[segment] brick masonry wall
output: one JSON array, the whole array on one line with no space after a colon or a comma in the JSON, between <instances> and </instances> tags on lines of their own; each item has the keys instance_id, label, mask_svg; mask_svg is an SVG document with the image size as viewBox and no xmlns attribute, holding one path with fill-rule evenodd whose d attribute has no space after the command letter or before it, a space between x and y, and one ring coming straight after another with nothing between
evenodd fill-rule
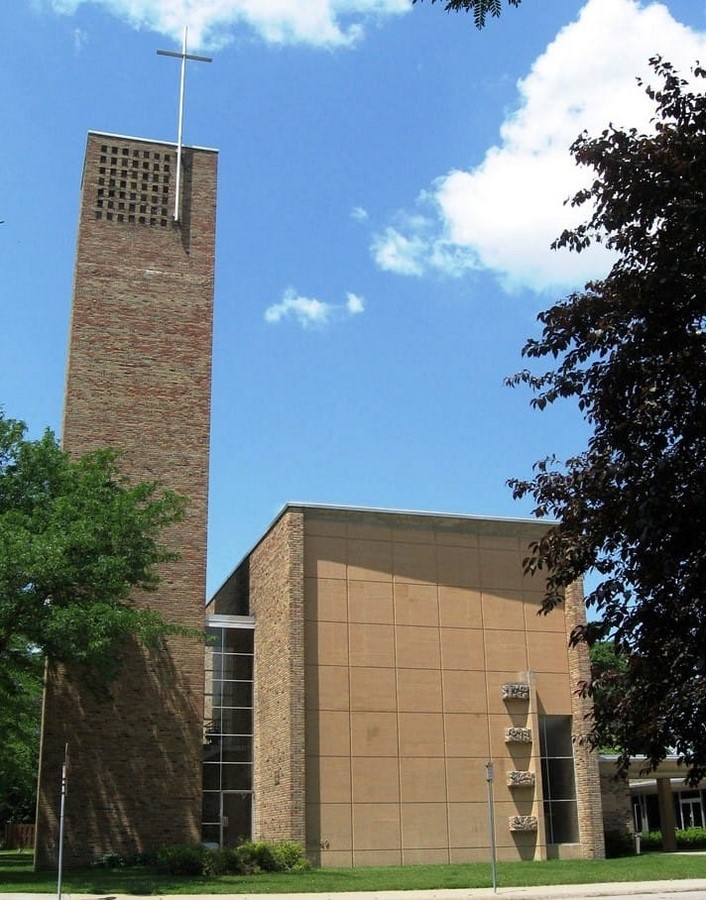
<instances>
[{"instance_id":1,"label":"brick masonry wall","mask_svg":"<svg viewBox=\"0 0 706 900\"><path fill-rule=\"evenodd\" d=\"M632 835L634 831L634 825L629 785L626 779L618 776L611 766L610 770L601 771L600 777L603 812L603 824L606 832L615 831Z\"/></svg>"},{"instance_id":2,"label":"brick masonry wall","mask_svg":"<svg viewBox=\"0 0 706 900\"><path fill-rule=\"evenodd\" d=\"M250 612L256 619L255 646L255 752L254 793L255 801L254 832L256 839L305 841L304 666L303 512L290 510L283 515L251 555L249 564Z\"/></svg>"},{"instance_id":3,"label":"brick masonry wall","mask_svg":"<svg viewBox=\"0 0 706 900\"><path fill-rule=\"evenodd\" d=\"M205 564L217 153L185 148L183 160L183 210L180 224L172 223L176 152L172 145L93 133L88 138L82 186L63 434L64 447L77 454L104 445L122 449L121 468L130 479L155 479L188 498L187 517L164 537L182 557L164 568L159 591L134 597L137 604L158 611L168 620L201 630L205 595ZM120 677L106 688L81 684L74 673L50 669L45 699L38 805L37 866L55 864L61 759L67 742L70 756L65 855L67 866L84 863L107 851L133 853L160 845L199 841L200 831L203 682L203 643L199 638L171 638L159 652L123 647Z\"/></svg>"},{"instance_id":4,"label":"brick masonry wall","mask_svg":"<svg viewBox=\"0 0 706 900\"><path fill-rule=\"evenodd\" d=\"M605 858L602 808L598 753L590 747L586 737L590 730L593 705L591 698L580 696L579 685L590 680L590 662L588 648L583 643L569 650L570 676L572 687L574 750L578 814L582 858ZM586 622L582 583L575 583L566 590L565 611L567 639L576 626Z\"/></svg>"}]
</instances>

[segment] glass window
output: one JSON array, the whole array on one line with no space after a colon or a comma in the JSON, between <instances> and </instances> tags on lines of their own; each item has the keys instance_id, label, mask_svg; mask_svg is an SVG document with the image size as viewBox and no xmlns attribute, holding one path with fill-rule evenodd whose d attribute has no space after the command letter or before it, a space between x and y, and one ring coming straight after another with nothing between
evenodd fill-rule
<instances>
[{"instance_id":1,"label":"glass window","mask_svg":"<svg viewBox=\"0 0 706 900\"><path fill-rule=\"evenodd\" d=\"M203 804L202 837L205 842L223 844L228 842L232 815L222 811L234 803L242 804L248 813L246 817L235 817L251 823L251 797L253 778L253 662L254 630L235 625L208 628L205 655L206 684L204 705L205 713L203 759ZM238 824L238 835L250 837L251 825Z\"/></svg>"},{"instance_id":2,"label":"glass window","mask_svg":"<svg viewBox=\"0 0 706 900\"><path fill-rule=\"evenodd\" d=\"M572 718L567 716L541 716L539 719L541 768L544 799L544 811L547 842L552 844L567 843L575 843L579 841L572 737Z\"/></svg>"}]
</instances>

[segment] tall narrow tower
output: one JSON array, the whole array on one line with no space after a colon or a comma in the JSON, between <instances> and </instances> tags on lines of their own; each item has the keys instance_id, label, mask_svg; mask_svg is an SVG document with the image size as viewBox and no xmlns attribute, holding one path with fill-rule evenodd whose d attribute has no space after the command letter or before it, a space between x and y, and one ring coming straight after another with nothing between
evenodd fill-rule
<instances>
[{"instance_id":1,"label":"tall narrow tower","mask_svg":"<svg viewBox=\"0 0 706 900\"><path fill-rule=\"evenodd\" d=\"M167 543L181 554L179 561L164 567L159 591L135 598L138 604L157 611L167 620L201 630L204 604L217 152L210 150L93 132L88 137L82 184L63 432L64 447L74 453L112 445L123 452L121 467L129 479L155 479L188 498L186 519L167 534ZM179 636L157 653L125 647L118 678L106 691L90 689L62 670L50 671L44 706L37 829L37 864L44 868L57 858L60 775L65 743L69 746L69 792L67 797L64 859L67 865L84 863L108 851L130 854L161 845L195 842L200 837L203 680L203 642Z\"/></svg>"}]
</instances>

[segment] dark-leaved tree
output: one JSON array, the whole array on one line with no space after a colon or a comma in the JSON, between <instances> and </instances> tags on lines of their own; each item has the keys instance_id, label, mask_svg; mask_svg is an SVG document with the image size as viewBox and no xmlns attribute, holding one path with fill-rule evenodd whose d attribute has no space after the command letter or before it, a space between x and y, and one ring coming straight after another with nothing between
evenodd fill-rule
<instances>
[{"instance_id":1,"label":"dark-leaved tree","mask_svg":"<svg viewBox=\"0 0 706 900\"><path fill-rule=\"evenodd\" d=\"M501 13L502 0L431 0L432 4L438 2L444 2L444 9L447 11L460 11L473 12L476 27L480 29L485 26L487 16L499 17ZM508 4L516 7L520 5L521 0L507 0ZM414 4L419 0L413 0Z\"/></svg>"},{"instance_id":2,"label":"dark-leaved tree","mask_svg":"<svg viewBox=\"0 0 706 900\"><path fill-rule=\"evenodd\" d=\"M671 752L681 757L693 781L706 773L706 97L699 87L706 73L697 65L690 84L660 57L650 60L658 87L645 87L655 106L654 133L644 134L611 126L596 138L582 134L571 148L577 163L596 172L592 185L572 200L590 210L585 224L563 233L555 245L579 251L599 241L618 253L609 274L540 313L541 337L527 341L522 355L535 360L552 359L548 372L522 371L508 381L533 389L532 405L541 409L561 398L574 399L593 430L585 450L562 464L551 458L537 464L532 480L511 480L515 497L533 496L536 515L554 517L559 521L533 549L528 566L549 572L545 610L561 602L563 588L591 568L598 574L597 586L585 598L599 618L574 633L573 640L592 644L609 636L627 666L621 678L621 695L615 710L613 738L625 767L634 754L645 753L652 767ZM601 744L600 726L596 725L593 738Z\"/></svg>"}]
</instances>

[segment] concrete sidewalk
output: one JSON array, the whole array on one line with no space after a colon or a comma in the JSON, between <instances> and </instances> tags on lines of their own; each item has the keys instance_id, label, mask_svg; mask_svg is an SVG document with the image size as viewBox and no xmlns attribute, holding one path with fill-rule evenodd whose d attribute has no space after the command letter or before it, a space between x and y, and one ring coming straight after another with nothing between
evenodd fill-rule
<instances>
[{"instance_id":1,"label":"concrete sidewalk","mask_svg":"<svg viewBox=\"0 0 706 900\"><path fill-rule=\"evenodd\" d=\"M616 898L648 896L670 897L679 896L687 900L706 900L706 878L663 881L602 883L583 885L564 885L521 887L499 887L494 894L492 888L362 892L336 892L281 894L229 894L207 895L178 895L187 900L223 900L228 897L238 900L491 900L495 896L507 900L586 900L590 898ZM78 894L62 892L62 900L139 900L138 895L102 894ZM0 893L0 900L48 900L57 893ZM175 900L176 895L155 895L144 900Z\"/></svg>"}]
</instances>

